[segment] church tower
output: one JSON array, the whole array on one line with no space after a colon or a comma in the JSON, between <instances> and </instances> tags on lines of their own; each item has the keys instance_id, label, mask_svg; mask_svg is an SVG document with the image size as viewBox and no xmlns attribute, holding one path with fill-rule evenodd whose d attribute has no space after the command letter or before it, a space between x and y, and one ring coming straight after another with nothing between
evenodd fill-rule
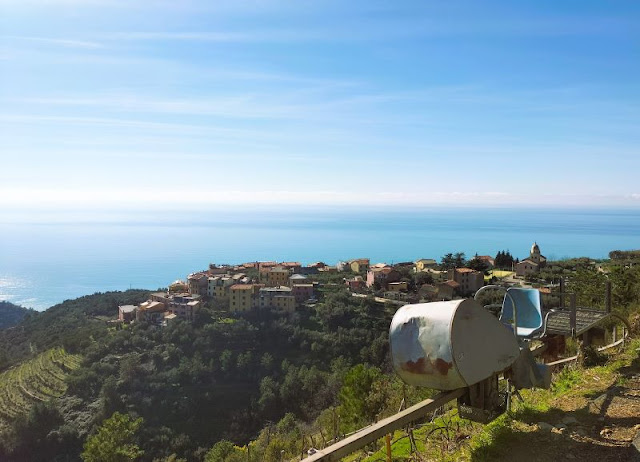
<instances>
[{"instance_id":1,"label":"church tower","mask_svg":"<svg viewBox=\"0 0 640 462\"><path fill-rule=\"evenodd\" d=\"M541 262L541 254L540 249L537 243L535 242L534 242L531 248L530 255L529 259L534 262L538 264L542 263Z\"/></svg>"}]
</instances>

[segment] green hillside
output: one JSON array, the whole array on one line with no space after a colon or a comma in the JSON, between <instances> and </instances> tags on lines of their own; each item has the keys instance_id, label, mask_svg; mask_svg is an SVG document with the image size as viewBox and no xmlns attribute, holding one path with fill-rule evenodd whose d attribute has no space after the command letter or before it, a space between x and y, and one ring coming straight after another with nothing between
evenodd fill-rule
<instances>
[{"instance_id":1,"label":"green hillside","mask_svg":"<svg viewBox=\"0 0 640 462\"><path fill-rule=\"evenodd\" d=\"M240 314L229 313L223 302L207 301L193 324L177 320L164 327L139 322L118 329L104 322L116 316L118 305L141 303L149 294L145 291L110 292L69 300L25 320L15 328L0 331L0 367L4 370L1 407L0 461L78 461L85 442L106 434L111 425L137 422L126 443L140 449L141 461L185 460L239 462L247 459L273 462L300 457L302 450L326 445L337 435L345 435L397 411L403 399L407 405L431 395L434 391L406 386L392 373L389 360L388 328L396 307L375 302L371 297L354 297L330 275L323 279L317 302L290 315L263 309ZM599 267L586 260L551 263L548 276L540 273L538 283L561 274L569 279L568 290L581 294L577 302L600 307L605 282L612 281L614 309L624 315L637 312L640 305L640 266L605 262ZM452 419L444 427L456 426L441 443L446 454L456 450L458 437L477 442L484 429ZM407 441L405 437L393 446L401 452ZM429 430L427 425L418 435L426 442ZM416 287L415 274L406 275Z\"/></svg>"},{"instance_id":2,"label":"green hillside","mask_svg":"<svg viewBox=\"0 0 640 462\"><path fill-rule=\"evenodd\" d=\"M16 305L7 301L0 301L0 329L12 327L20 323L24 318L30 314L34 314L37 313L33 310Z\"/></svg>"},{"instance_id":3,"label":"green hillside","mask_svg":"<svg viewBox=\"0 0 640 462\"><path fill-rule=\"evenodd\" d=\"M10 424L17 417L28 412L32 405L38 402L45 402L63 395L67 388L65 379L69 372L80 367L80 356L66 353L62 348L54 348L20 364L20 365L0 373L0 429L6 429Z\"/></svg>"}]
</instances>

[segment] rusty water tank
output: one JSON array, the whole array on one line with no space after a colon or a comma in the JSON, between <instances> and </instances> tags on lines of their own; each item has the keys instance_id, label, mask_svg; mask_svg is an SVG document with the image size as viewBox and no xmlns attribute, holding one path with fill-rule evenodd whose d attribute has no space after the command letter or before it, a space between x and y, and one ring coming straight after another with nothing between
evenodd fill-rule
<instances>
[{"instance_id":1,"label":"rusty water tank","mask_svg":"<svg viewBox=\"0 0 640 462\"><path fill-rule=\"evenodd\" d=\"M519 346L513 333L474 299L458 300L406 305L399 309L394 316L390 328L390 343L393 366L399 377L408 384L442 390L451 390L472 385L508 368L519 357Z\"/></svg>"}]
</instances>

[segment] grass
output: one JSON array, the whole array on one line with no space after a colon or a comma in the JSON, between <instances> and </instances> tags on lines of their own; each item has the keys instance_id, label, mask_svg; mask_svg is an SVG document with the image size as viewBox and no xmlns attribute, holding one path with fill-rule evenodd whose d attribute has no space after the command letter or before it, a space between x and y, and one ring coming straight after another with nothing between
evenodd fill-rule
<instances>
[{"instance_id":1,"label":"grass","mask_svg":"<svg viewBox=\"0 0 640 462\"><path fill-rule=\"evenodd\" d=\"M492 276L494 276L498 278L502 278L510 276L514 274L516 274L512 271L498 270L494 270L490 272L491 277Z\"/></svg>"},{"instance_id":2,"label":"grass","mask_svg":"<svg viewBox=\"0 0 640 462\"><path fill-rule=\"evenodd\" d=\"M593 425L597 417L588 411L589 401L605 392L612 386L624 384L627 379L620 373L638 359L640 340L636 339L630 342L623 351L610 353L608 362L604 365L586 369L575 366L568 366L554 374L551 390L521 390L523 402L516 400L511 412L503 414L487 425L481 425L459 418L455 409L413 431L418 457L412 449L406 430L396 431L392 436L392 461L425 460L460 461L531 460L532 448L536 448L536 460L547 461L556 461L561 453L569 451L566 438L557 433L539 430L537 423L542 422L558 425L567 416L575 417L584 425ZM349 461L387 461L384 440L380 440L374 445L343 460ZM587 443L580 450L591 450Z\"/></svg>"}]
</instances>

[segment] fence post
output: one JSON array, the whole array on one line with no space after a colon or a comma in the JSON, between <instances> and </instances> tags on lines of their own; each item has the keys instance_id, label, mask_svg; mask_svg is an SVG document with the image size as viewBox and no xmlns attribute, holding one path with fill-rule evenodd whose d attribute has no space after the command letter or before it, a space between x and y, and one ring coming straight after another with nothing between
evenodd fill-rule
<instances>
[{"instance_id":1,"label":"fence post","mask_svg":"<svg viewBox=\"0 0 640 462\"><path fill-rule=\"evenodd\" d=\"M386 453L387 459L386 457L387 462L392 462L391 451L391 439L390 434L386 434L385 437L386 449Z\"/></svg>"},{"instance_id":2,"label":"fence post","mask_svg":"<svg viewBox=\"0 0 640 462\"><path fill-rule=\"evenodd\" d=\"M607 313L610 313L612 308L612 294L611 290L612 288L611 281L606 281L605 292L605 308Z\"/></svg>"},{"instance_id":3,"label":"fence post","mask_svg":"<svg viewBox=\"0 0 640 462\"><path fill-rule=\"evenodd\" d=\"M576 336L576 295L577 294L574 293L570 294L570 324L571 334L574 339Z\"/></svg>"},{"instance_id":4,"label":"fence post","mask_svg":"<svg viewBox=\"0 0 640 462\"><path fill-rule=\"evenodd\" d=\"M560 278L560 307L563 308L565 307L565 294L564 296L565 290L565 283L564 278Z\"/></svg>"}]
</instances>

